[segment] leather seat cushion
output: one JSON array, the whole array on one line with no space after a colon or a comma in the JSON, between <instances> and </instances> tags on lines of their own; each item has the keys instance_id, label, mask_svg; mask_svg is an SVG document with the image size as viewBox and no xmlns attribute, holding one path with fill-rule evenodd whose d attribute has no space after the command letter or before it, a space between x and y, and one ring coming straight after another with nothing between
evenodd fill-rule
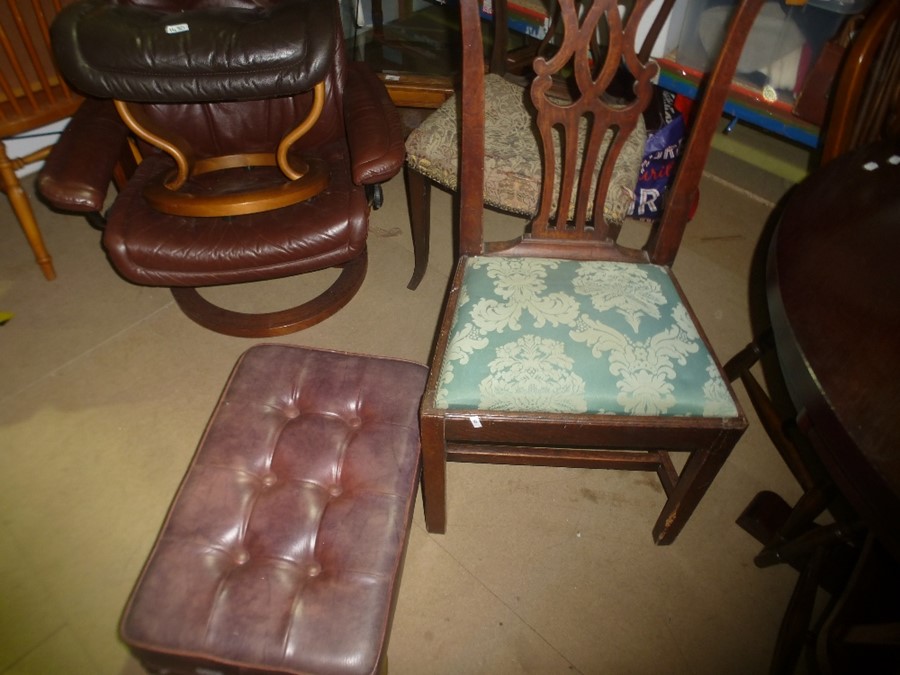
<instances>
[{"instance_id":1,"label":"leather seat cushion","mask_svg":"<svg viewBox=\"0 0 900 675\"><path fill-rule=\"evenodd\" d=\"M418 483L420 453L417 413L427 374L424 366L403 361L284 345L258 345L245 352L232 373L124 613L120 633L128 646L152 672L185 673L374 673L384 657Z\"/></svg>"},{"instance_id":2,"label":"leather seat cushion","mask_svg":"<svg viewBox=\"0 0 900 675\"><path fill-rule=\"evenodd\" d=\"M344 141L337 141L316 153L330 167L330 183L326 190L309 200L278 209L254 214L228 217L182 217L161 213L150 206L143 195L144 186L161 172L173 168L173 162L165 156L153 155L143 161L116 201L109 215L102 241L113 264L125 278L143 285L180 286L205 286L230 283L240 283L289 276L342 264L365 252L367 231L365 187L355 185L351 179L349 152ZM240 189L246 190L248 172L238 168ZM217 190L222 190L222 176L216 176L213 182Z\"/></svg>"}]
</instances>

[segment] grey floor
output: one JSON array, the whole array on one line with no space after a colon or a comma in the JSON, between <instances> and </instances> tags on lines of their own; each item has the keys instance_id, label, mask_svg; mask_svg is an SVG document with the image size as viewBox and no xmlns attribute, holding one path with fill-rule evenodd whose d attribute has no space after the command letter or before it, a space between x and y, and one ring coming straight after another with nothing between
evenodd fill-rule
<instances>
[{"instance_id":1,"label":"grey floor","mask_svg":"<svg viewBox=\"0 0 900 675\"><path fill-rule=\"evenodd\" d=\"M216 335L193 324L181 314L167 290L134 286L115 276L99 245L99 234L78 217L55 214L37 204L37 215L58 271L58 280L45 282L6 204L0 204L0 310L15 314L0 333L0 674L125 675L140 671L116 636L118 618L232 365L254 341ZM778 626L797 573L788 568L757 569L752 561L759 545L733 522L756 492L770 488L793 500L799 491L749 409L750 427L675 545L656 548L649 534L664 497L649 475L587 470L452 464L449 469L449 525L446 535L427 534L418 503L388 654L392 673L765 673ZM436 192L433 206L434 249L428 274L417 292L405 289L413 261L401 179L386 184L386 206L371 217L370 272L361 291L345 309L320 326L274 341L404 357L425 362L452 262L450 198ZM723 361L751 338L747 285L758 237L788 182L715 152L703 182L700 209L689 229L674 269ZM238 308L282 304L324 281L302 278L217 291L216 296Z\"/></svg>"}]
</instances>

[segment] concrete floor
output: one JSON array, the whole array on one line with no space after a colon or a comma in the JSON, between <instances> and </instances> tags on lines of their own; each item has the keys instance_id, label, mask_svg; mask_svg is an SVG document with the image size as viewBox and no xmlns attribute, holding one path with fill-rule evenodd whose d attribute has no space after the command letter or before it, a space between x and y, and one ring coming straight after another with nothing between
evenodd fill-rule
<instances>
[{"instance_id":1,"label":"concrete floor","mask_svg":"<svg viewBox=\"0 0 900 675\"><path fill-rule=\"evenodd\" d=\"M10 211L4 205L0 230L0 309L15 315L0 331L0 674L127 675L140 671L116 636L120 614L234 361L255 341L219 336L184 318L166 289L138 287L119 279L107 262L95 232L79 217L56 214L36 203L37 215L59 277L45 282ZM756 492L771 488L792 501L800 492L739 390L751 425L675 545L656 548L649 533L663 502L661 488L648 475L608 471L453 464L449 468L449 525L446 535L427 534L418 504L388 653L392 673L766 673L778 627L797 573L789 568L756 569L752 561L759 545L733 522ZM371 216L370 271L361 291L346 308L320 326L273 341L427 360L452 261L450 197L434 192L432 265L418 291L405 289L413 258L401 178L385 185L385 207ZM674 269L723 362L752 337L748 285L760 235L788 182L715 151L702 186L700 210L689 228ZM215 291L234 306L284 305L284 297L301 297L323 280L306 277Z\"/></svg>"}]
</instances>

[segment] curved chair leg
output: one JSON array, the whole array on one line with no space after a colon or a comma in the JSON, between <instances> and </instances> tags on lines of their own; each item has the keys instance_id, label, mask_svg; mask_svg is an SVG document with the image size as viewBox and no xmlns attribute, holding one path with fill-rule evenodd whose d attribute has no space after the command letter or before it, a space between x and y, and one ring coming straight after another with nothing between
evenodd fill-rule
<instances>
[{"instance_id":1,"label":"curved chair leg","mask_svg":"<svg viewBox=\"0 0 900 675\"><path fill-rule=\"evenodd\" d=\"M428 180L420 173L405 167L404 172L406 187L410 222L415 258L414 271L407 287L411 290L415 290L424 276L428 263L430 244L430 194L431 186Z\"/></svg>"},{"instance_id":2,"label":"curved chair leg","mask_svg":"<svg viewBox=\"0 0 900 675\"><path fill-rule=\"evenodd\" d=\"M252 314L233 311L216 306L201 296L195 287L172 287L171 291L178 305L187 316L200 325L216 332L237 337L269 337L289 334L312 326L331 316L348 303L361 286L367 272L367 251L343 265L339 278L325 291L311 300L289 309L268 313Z\"/></svg>"}]
</instances>

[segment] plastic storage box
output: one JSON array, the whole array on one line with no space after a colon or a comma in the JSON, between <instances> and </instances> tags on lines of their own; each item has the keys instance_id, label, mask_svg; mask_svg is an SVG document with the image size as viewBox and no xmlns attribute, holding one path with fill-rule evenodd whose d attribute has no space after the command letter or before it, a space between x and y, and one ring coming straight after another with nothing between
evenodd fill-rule
<instances>
[{"instance_id":1,"label":"plastic storage box","mask_svg":"<svg viewBox=\"0 0 900 675\"><path fill-rule=\"evenodd\" d=\"M765 4L749 36L737 70L736 82L759 92L764 101L778 101L792 105L826 42L838 32L847 15L863 11L872 0L810 0L804 5L789 5L781 0L773 0ZM680 34L671 36L667 56L684 68L700 72L708 72L720 47L731 14L736 4L736 0L691 0L686 7Z\"/></svg>"}]
</instances>

